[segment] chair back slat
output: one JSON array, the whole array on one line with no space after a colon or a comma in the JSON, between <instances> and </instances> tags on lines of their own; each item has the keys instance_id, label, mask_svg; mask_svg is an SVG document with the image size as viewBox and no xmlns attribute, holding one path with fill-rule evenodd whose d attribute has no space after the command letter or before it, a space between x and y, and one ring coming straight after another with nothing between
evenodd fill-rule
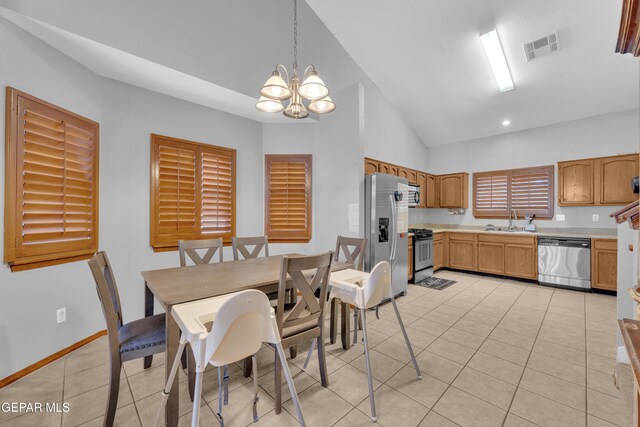
<instances>
[{"instance_id":1,"label":"chair back slat","mask_svg":"<svg viewBox=\"0 0 640 427\"><path fill-rule=\"evenodd\" d=\"M365 251L367 239L365 238L354 238L341 236L337 236L337 240L335 254L335 261L340 261L340 254L343 253L345 258L345 262L353 264L355 269L362 271L364 265Z\"/></svg>"},{"instance_id":2,"label":"chair back slat","mask_svg":"<svg viewBox=\"0 0 640 427\"><path fill-rule=\"evenodd\" d=\"M107 325L108 334L110 338L114 337L118 340L118 330L123 326L122 310L117 286L109 260L105 252L102 251L95 254L88 262L95 281L98 295L100 300Z\"/></svg>"},{"instance_id":3,"label":"chair back slat","mask_svg":"<svg viewBox=\"0 0 640 427\"><path fill-rule=\"evenodd\" d=\"M246 259L257 258L264 247L265 256L268 257L269 253L268 240L266 236L259 236L257 237L232 237L232 243L234 260L240 260L240 255L242 255L242 259ZM251 250L247 247L254 246Z\"/></svg>"},{"instance_id":4,"label":"chair back slat","mask_svg":"<svg viewBox=\"0 0 640 427\"><path fill-rule=\"evenodd\" d=\"M223 241L220 237L219 239L197 240L179 240L179 249L180 265L183 267L187 265L187 261L186 256L188 256L195 265L208 264L210 263L217 252L218 254L219 262L223 262ZM204 255L200 255L196 250L202 250L205 249Z\"/></svg>"},{"instance_id":5,"label":"chair back slat","mask_svg":"<svg viewBox=\"0 0 640 427\"><path fill-rule=\"evenodd\" d=\"M332 251L323 254L300 257L283 257L281 269L276 316L279 332L282 333L283 329L296 326L316 319L319 325L323 318L324 304L326 300L329 277L333 255ZM288 292L287 285L292 285L300 293L300 297L285 318L285 296ZM316 290L320 290L319 298L315 297Z\"/></svg>"}]
</instances>

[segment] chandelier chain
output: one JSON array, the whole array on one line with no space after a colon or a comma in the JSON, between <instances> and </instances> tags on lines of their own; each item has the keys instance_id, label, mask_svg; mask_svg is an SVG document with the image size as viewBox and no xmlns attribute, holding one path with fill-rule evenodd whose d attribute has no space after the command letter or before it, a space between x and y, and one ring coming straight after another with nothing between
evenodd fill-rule
<instances>
[{"instance_id":1,"label":"chandelier chain","mask_svg":"<svg viewBox=\"0 0 640 427\"><path fill-rule=\"evenodd\" d=\"M294 75L297 75L297 0L294 0L294 60L293 65Z\"/></svg>"}]
</instances>

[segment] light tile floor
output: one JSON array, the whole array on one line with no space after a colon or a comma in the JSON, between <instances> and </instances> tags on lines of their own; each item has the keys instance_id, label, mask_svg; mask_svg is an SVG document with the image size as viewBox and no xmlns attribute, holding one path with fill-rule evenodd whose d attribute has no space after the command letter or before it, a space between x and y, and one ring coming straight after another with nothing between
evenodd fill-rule
<instances>
[{"instance_id":1,"label":"light tile floor","mask_svg":"<svg viewBox=\"0 0 640 427\"><path fill-rule=\"evenodd\" d=\"M456 284L440 292L410 285L407 295L396 300L424 375L422 380L417 380L391 305L380 307L380 321L370 311L368 321L378 421L382 426L624 426L631 415L612 379L616 350L616 302L615 297L549 288L516 281L445 271L436 276L457 280ZM0 391L0 402L15 401L69 402L71 410L64 414L30 414L18 416L0 412L0 424L14 426L98 426L102 424L108 384L106 338L101 338ZM300 346L297 358L290 363L307 423L310 427L371 425L362 343L345 352L338 343L328 346L329 388L320 386L316 356L306 370L302 369L307 347ZM157 409L164 378L164 357L155 356L152 369L142 370L142 360L128 362L123 370L116 426L150 426ZM285 383L283 390L285 403L283 413L276 416L273 407L273 351L265 346L259 351L260 399L260 425L295 426L294 409ZM223 409L228 426L251 425L252 384L244 378L238 365L231 369L230 404ZM205 373L201 425L217 425L213 413L217 406L217 375L214 369ZM180 424L189 425L191 408L186 387L186 376L181 373Z\"/></svg>"}]
</instances>

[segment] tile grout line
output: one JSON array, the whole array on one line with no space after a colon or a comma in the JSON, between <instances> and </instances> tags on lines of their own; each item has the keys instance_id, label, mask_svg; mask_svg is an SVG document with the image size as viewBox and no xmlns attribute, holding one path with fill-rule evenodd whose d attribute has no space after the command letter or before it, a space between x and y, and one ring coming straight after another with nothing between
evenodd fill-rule
<instances>
[{"instance_id":1,"label":"tile grout line","mask_svg":"<svg viewBox=\"0 0 640 427\"><path fill-rule=\"evenodd\" d=\"M556 288L554 287L550 298L545 309L545 313L538 329L534 343L528 355L521 375L510 403L506 413L505 419L503 422L503 427L506 422L506 420L509 414L517 393L520 388L521 381L527 368L528 363L538 338L540 331L548 313L549 307L554 296L556 292ZM537 424L527 419L525 420L537 425ZM514 414L516 416L520 415Z\"/></svg>"},{"instance_id":2,"label":"tile grout line","mask_svg":"<svg viewBox=\"0 0 640 427\"><path fill-rule=\"evenodd\" d=\"M453 386L453 384L459 375L467 366L470 360L478 353L480 348L489 337L489 336L496 328L499 323L498 321L489 334L485 337L479 347L475 350L473 354L458 373L452 380L451 382L432 406L429 412L432 411L446 419L452 422L452 421L443 415L434 410L438 403L447 391L452 387L457 388ZM492 294L502 285L503 281L484 297L469 309L467 311L465 315L470 312L482 302ZM506 316L511 308L515 303L522 295L523 290L518 297L514 301L500 318L500 322ZM487 402L483 399L477 398L499 409L501 409L489 402ZM467 289L482 279L478 279L473 283L468 286L465 290ZM454 326L457 321L453 325L449 326L443 333L443 334ZM527 284L525 290L531 285ZM456 295L460 294L462 291L457 293ZM449 301L452 297L445 301ZM444 337L443 340L448 341ZM428 347L424 351L428 351ZM439 305L444 305L444 302L441 304ZM443 335L441 334L438 338L439 338ZM477 397L472 395L473 397ZM422 419L426 418L426 416Z\"/></svg>"}]
</instances>

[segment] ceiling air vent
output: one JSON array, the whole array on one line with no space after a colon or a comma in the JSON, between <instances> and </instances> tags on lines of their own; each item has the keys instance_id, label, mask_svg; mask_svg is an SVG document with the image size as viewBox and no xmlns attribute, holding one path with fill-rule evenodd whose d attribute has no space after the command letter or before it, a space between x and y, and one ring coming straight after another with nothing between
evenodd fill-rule
<instances>
[{"instance_id":1,"label":"ceiling air vent","mask_svg":"<svg viewBox=\"0 0 640 427\"><path fill-rule=\"evenodd\" d=\"M548 55L559 50L560 47L559 44L558 32L557 31L547 36L524 44L523 47L524 51L527 62L529 62L536 58Z\"/></svg>"}]
</instances>

